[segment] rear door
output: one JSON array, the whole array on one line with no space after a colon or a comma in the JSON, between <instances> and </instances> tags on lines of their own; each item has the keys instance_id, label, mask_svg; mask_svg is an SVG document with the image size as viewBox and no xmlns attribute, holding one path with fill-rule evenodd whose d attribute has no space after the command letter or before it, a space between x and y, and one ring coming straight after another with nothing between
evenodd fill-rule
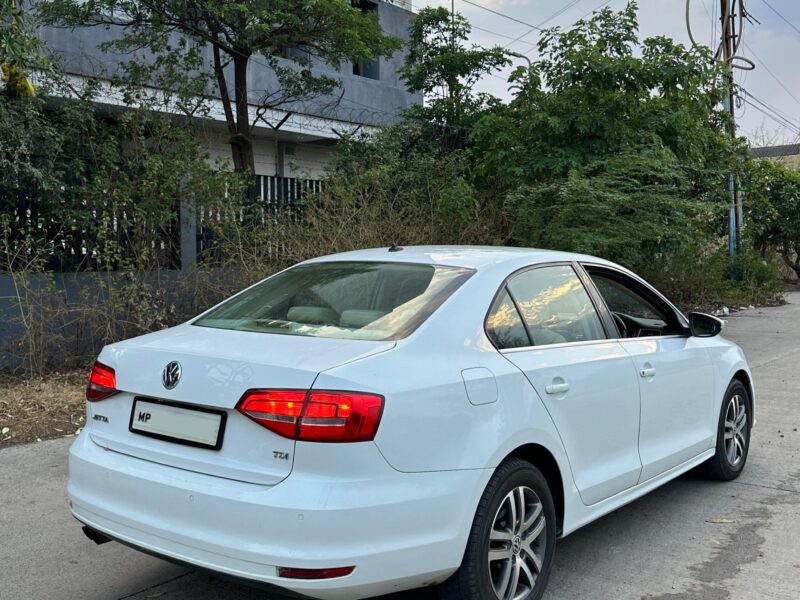
<instances>
[{"instance_id":1,"label":"rear door","mask_svg":"<svg viewBox=\"0 0 800 600\"><path fill-rule=\"evenodd\" d=\"M618 270L599 266L585 265L586 270L614 318L622 346L635 362L641 396L641 429L639 447L642 463L641 482L646 481L700 454L714 445L715 423L714 412L718 402L714 397L714 375L709 354L702 340L689 336L679 314L660 295L642 282Z\"/></svg>"},{"instance_id":2,"label":"rear door","mask_svg":"<svg viewBox=\"0 0 800 600\"><path fill-rule=\"evenodd\" d=\"M487 332L506 358L522 370L542 400L557 427L568 455L576 485L585 504L594 504L637 484L641 468L638 452L639 417L639 391L631 358L617 342L607 339L603 324L583 284L570 263L534 267L513 275L498 295L487 319Z\"/></svg>"}]
</instances>

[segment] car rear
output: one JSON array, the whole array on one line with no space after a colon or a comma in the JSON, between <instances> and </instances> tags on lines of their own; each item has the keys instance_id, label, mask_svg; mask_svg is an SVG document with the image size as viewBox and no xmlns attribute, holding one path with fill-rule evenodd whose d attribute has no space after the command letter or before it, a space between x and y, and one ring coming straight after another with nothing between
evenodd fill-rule
<instances>
[{"instance_id":1,"label":"car rear","mask_svg":"<svg viewBox=\"0 0 800 600\"><path fill-rule=\"evenodd\" d=\"M321 272L302 272L299 286L281 285L237 296L193 323L106 347L92 370L87 395L87 425L71 449L69 493L72 513L93 531L163 557L320 598L359 598L441 581L461 559L449 542L462 531L465 517L452 507L465 490L478 486L483 472L401 474L390 466L372 441L379 427L385 401L379 382L369 380L369 362L396 350L397 341L432 313L470 272L445 270L437 283L435 270L397 271L366 265L327 267ZM335 391L314 387L319 374L353 362L364 362L364 377ZM346 288L333 290L313 285L313 281L345 282Z\"/></svg>"}]
</instances>

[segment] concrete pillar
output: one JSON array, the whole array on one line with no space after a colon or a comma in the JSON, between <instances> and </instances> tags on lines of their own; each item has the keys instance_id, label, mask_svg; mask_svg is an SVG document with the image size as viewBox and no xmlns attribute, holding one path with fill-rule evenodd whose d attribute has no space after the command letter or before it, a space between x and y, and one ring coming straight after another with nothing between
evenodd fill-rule
<instances>
[{"instance_id":1,"label":"concrete pillar","mask_svg":"<svg viewBox=\"0 0 800 600\"><path fill-rule=\"evenodd\" d=\"M180 205L180 258L181 270L193 269L197 262L197 216L195 208L191 202L181 200Z\"/></svg>"}]
</instances>

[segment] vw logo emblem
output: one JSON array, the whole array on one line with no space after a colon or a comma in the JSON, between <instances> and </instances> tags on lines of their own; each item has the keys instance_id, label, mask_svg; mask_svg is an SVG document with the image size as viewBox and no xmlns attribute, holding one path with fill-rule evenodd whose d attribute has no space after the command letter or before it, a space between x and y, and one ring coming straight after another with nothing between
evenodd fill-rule
<instances>
[{"instance_id":1,"label":"vw logo emblem","mask_svg":"<svg viewBox=\"0 0 800 600\"><path fill-rule=\"evenodd\" d=\"M173 389L180 381L182 369L180 363L177 361L172 361L165 366L162 375L162 384L167 389Z\"/></svg>"},{"instance_id":2,"label":"vw logo emblem","mask_svg":"<svg viewBox=\"0 0 800 600\"><path fill-rule=\"evenodd\" d=\"M515 536L512 540L512 551L514 555L519 555L521 551L522 547L522 540L520 536Z\"/></svg>"}]
</instances>

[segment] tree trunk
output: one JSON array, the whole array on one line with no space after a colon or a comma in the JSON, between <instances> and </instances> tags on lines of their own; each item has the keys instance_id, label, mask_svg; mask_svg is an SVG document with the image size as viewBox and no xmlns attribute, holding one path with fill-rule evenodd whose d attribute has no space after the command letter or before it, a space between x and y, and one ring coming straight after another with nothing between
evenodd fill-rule
<instances>
[{"instance_id":1,"label":"tree trunk","mask_svg":"<svg viewBox=\"0 0 800 600\"><path fill-rule=\"evenodd\" d=\"M249 53L241 52L233 56L234 72L234 88L236 116L235 128L236 132L230 139L235 172L243 172L255 174L253 146L249 117L247 67L249 60Z\"/></svg>"},{"instance_id":2,"label":"tree trunk","mask_svg":"<svg viewBox=\"0 0 800 600\"><path fill-rule=\"evenodd\" d=\"M793 248L791 246L784 248L780 254L785 264L794 271L797 277L800 278L800 248Z\"/></svg>"}]
</instances>

